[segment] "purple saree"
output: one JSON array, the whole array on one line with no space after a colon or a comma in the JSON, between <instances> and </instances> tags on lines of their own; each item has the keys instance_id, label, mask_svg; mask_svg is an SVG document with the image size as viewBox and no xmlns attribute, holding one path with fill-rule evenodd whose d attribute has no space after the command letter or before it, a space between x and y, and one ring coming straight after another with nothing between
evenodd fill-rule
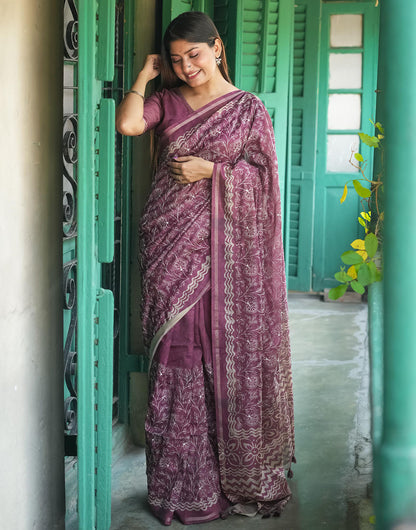
<instances>
[{"instance_id":1,"label":"purple saree","mask_svg":"<svg viewBox=\"0 0 416 530\"><path fill-rule=\"evenodd\" d=\"M234 91L215 100L196 111L192 111L177 91L163 91L153 98L157 105L145 110L145 121L159 133L160 157L151 193L142 218L140 230L143 283L143 331L151 358L149 404L146 426L149 502L156 515L168 526L175 515L187 524L215 519L225 510L243 513L279 513L291 495L285 476L294 456L293 404L284 263L281 235L280 203L273 129L268 113L258 98L244 91ZM174 156L198 155L215 163L213 177L185 186L175 182L170 175L167 163Z\"/></svg>"}]
</instances>

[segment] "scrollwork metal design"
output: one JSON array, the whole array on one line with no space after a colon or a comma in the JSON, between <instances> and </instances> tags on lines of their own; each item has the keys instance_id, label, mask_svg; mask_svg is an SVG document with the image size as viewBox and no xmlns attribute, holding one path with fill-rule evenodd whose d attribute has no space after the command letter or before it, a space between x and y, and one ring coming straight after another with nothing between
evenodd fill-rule
<instances>
[{"instance_id":1,"label":"scrollwork metal design","mask_svg":"<svg viewBox=\"0 0 416 530\"><path fill-rule=\"evenodd\" d=\"M76 342L77 308L76 281L76 276L77 260L72 260L64 265L63 274L63 309L71 311L71 317L66 337L64 349L64 375L67 388L71 396L66 398L64 406L65 420L65 432L72 435L77 433L77 361Z\"/></svg>"},{"instance_id":2,"label":"scrollwork metal design","mask_svg":"<svg viewBox=\"0 0 416 530\"><path fill-rule=\"evenodd\" d=\"M63 236L66 238L73 237L76 233L77 228L76 215L76 202L77 182L73 176L74 172L74 166L77 162L77 116L74 114L64 115L63 130L63 174L64 178L63 189Z\"/></svg>"},{"instance_id":3,"label":"scrollwork metal design","mask_svg":"<svg viewBox=\"0 0 416 530\"><path fill-rule=\"evenodd\" d=\"M64 0L64 59L76 61L78 58L78 13L74 0Z\"/></svg>"}]
</instances>

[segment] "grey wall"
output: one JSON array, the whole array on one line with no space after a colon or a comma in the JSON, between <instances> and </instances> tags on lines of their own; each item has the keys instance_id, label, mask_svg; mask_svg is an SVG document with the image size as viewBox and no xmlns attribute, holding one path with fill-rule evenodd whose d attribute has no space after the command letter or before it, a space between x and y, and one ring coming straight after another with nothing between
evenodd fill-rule
<instances>
[{"instance_id":1,"label":"grey wall","mask_svg":"<svg viewBox=\"0 0 416 530\"><path fill-rule=\"evenodd\" d=\"M0 325L1 354L0 359L0 479L1 527L9 529L51 529L64 527L63 414L62 319L62 234L62 178L61 161L62 139L62 3L55 0L3 0L0 24L0 48L3 52L0 73L0 94L2 103L0 136L0 202L0 280L1 284Z\"/></svg>"}]
</instances>

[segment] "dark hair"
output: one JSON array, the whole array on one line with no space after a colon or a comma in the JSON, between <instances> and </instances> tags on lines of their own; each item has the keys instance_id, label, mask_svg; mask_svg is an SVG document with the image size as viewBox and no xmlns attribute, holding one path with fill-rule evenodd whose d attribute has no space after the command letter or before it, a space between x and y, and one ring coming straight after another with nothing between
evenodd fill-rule
<instances>
[{"instance_id":1,"label":"dark hair","mask_svg":"<svg viewBox=\"0 0 416 530\"><path fill-rule=\"evenodd\" d=\"M161 51L162 61L161 69L162 85L165 88L172 88L180 85L184 83L177 77L173 70L170 53L170 46L172 42L179 40L183 40L194 43L205 43L213 47L216 39L219 39L221 46L221 61L219 68L222 75L228 82L232 82L229 76L224 44L219 35L217 28L209 16L202 12L193 11L183 13L171 21L165 32Z\"/></svg>"}]
</instances>

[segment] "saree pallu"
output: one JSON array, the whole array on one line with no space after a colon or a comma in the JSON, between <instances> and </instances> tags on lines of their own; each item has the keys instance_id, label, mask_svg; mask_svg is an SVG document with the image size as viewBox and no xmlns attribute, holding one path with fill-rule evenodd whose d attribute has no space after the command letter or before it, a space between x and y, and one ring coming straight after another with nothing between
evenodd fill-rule
<instances>
[{"instance_id":1,"label":"saree pallu","mask_svg":"<svg viewBox=\"0 0 416 530\"><path fill-rule=\"evenodd\" d=\"M151 359L148 415L146 421L149 502L153 511L168 525L175 512L184 523L200 522L217 517L228 502L231 512L278 514L291 495L285 476L294 458L293 398L279 190L273 128L268 113L258 98L244 91L235 91L217 99L167 128L160 138L160 158L153 185L141 222L140 231L143 289L142 312L144 337ZM186 331L188 318L209 322L208 336L197 347L196 362L189 364L179 358L169 365L166 342ZM189 155L198 156L214 162L213 177L188 185L177 184L171 177L168 163L172 158Z\"/></svg>"}]
</instances>

